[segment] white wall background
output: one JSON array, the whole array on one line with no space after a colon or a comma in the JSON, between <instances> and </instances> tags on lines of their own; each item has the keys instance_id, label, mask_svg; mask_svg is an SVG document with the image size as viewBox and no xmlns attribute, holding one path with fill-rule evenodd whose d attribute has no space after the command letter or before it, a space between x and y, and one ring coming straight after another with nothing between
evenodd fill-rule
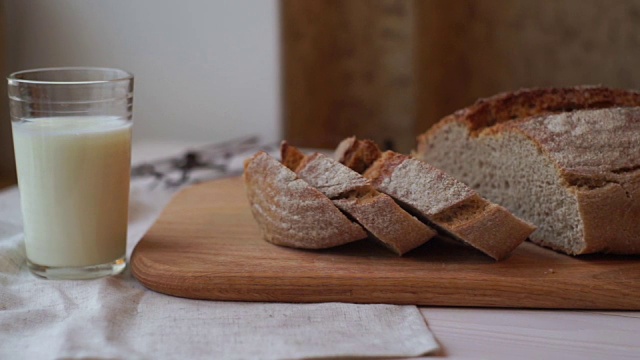
<instances>
[{"instance_id":1,"label":"white wall background","mask_svg":"<svg viewBox=\"0 0 640 360\"><path fill-rule=\"evenodd\" d=\"M214 142L250 134L260 134L267 142L281 138L280 111L279 35L278 5L276 0L56 0L6 0L9 70L57 66L89 66L120 67L135 74L134 112L134 139L168 139L182 141Z\"/></svg>"}]
</instances>

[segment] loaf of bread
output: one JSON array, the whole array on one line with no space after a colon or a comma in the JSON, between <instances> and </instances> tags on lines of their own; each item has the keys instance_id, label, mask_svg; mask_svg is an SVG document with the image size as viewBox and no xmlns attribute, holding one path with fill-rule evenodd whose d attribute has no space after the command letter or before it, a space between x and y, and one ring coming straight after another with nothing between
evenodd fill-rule
<instances>
[{"instance_id":1,"label":"loaf of bread","mask_svg":"<svg viewBox=\"0 0 640 360\"><path fill-rule=\"evenodd\" d=\"M279 245L298 248L317 249L333 247L366 238L367 234L363 228L349 219L323 194L298 177L295 173L275 159L263 152L259 152L244 163L244 172L245 192L251 207L252 214L259 226L266 241Z\"/></svg>"},{"instance_id":2,"label":"loaf of bread","mask_svg":"<svg viewBox=\"0 0 640 360\"><path fill-rule=\"evenodd\" d=\"M415 215L432 224L444 234L467 244L498 260L503 259L525 240L534 229L532 225L515 217L503 207L489 202L481 197L474 191L448 174L422 161L390 151L381 154L373 163L369 164L372 156L362 157L370 160L363 161L367 165L363 175L372 181L372 185L382 192L388 194ZM355 153L355 151L346 151L340 145L334 156L344 159L344 153ZM364 148L356 142L350 146L359 149Z\"/></svg>"},{"instance_id":3,"label":"loaf of bread","mask_svg":"<svg viewBox=\"0 0 640 360\"><path fill-rule=\"evenodd\" d=\"M446 171L467 184L484 196L506 207L517 215L536 225L538 229L529 237L535 243L573 255L599 252L625 254L640 254L640 107L640 93L634 91L614 90L600 87L579 87L564 89L533 89L498 95L478 102L445 118L420 137L416 157Z\"/></svg>"},{"instance_id":4,"label":"loaf of bread","mask_svg":"<svg viewBox=\"0 0 640 360\"><path fill-rule=\"evenodd\" d=\"M332 200L334 205L353 218L369 232L372 236L397 254L401 255L425 243L437 234L434 230L406 212L390 197L375 190L367 179L351 169L329 157L318 153L306 157L295 147L283 142L281 146L282 163L294 170L297 175Z\"/></svg>"}]
</instances>

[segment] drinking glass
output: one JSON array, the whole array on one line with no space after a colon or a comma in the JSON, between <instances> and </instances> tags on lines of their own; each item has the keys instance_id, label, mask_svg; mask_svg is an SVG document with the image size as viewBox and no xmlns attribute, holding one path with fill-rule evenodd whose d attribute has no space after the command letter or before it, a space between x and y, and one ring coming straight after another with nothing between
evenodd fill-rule
<instances>
[{"instance_id":1,"label":"drinking glass","mask_svg":"<svg viewBox=\"0 0 640 360\"><path fill-rule=\"evenodd\" d=\"M17 72L8 76L8 90L13 138L24 228L24 237L28 267L33 274L47 279L90 279L119 273L125 268L130 174L133 88L133 75L120 69L78 67L37 69Z\"/></svg>"}]
</instances>

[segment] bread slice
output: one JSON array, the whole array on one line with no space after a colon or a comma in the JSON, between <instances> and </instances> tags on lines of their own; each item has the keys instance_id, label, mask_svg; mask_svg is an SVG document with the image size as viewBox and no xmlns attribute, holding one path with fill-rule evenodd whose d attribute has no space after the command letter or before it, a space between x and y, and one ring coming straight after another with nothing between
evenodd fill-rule
<instances>
[{"instance_id":1,"label":"bread slice","mask_svg":"<svg viewBox=\"0 0 640 360\"><path fill-rule=\"evenodd\" d=\"M295 172L300 163L304 160L306 156L296 147L289 144L285 141L282 141L280 148L281 156L281 160L282 164L291 170Z\"/></svg>"},{"instance_id":2,"label":"bread slice","mask_svg":"<svg viewBox=\"0 0 640 360\"><path fill-rule=\"evenodd\" d=\"M442 171L424 162L411 157L390 151L386 151L364 172L364 176L372 181L373 186L392 197L416 215L435 225L438 230L479 250L497 260L503 259L527 238L535 228L528 223L517 218L504 208L485 200L469 187Z\"/></svg>"},{"instance_id":3,"label":"bread slice","mask_svg":"<svg viewBox=\"0 0 640 360\"><path fill-rule=\"evenodd\" d=\"M332 158L359 173L363 173L381 154L381 152L377 145L372 140L357 140L356 137L350 137L343 140L337 147Z\"/></svg>"},{"instance_id":4,"label":"bread slice","mask_svg":"<svg viewBox=\"0 0 640 360\"><path fill-rule=\"evenodd\" d=\"M640 254L640 120L640 108L621 108L621 106L640 106L640 93L634 91L614 90L598 87L582 87L569 89L544 89L524 90L510 94L503 94L481 101L446 118L420 137L416 156L450 173L488 198L505 206L519 216L537 225L537 230L529 237L535 243L573 255L600 252L624 254Z\"/></svg>"},{"instance_id":5,"label":"bread slice","mask_svg":"<svg viewBox=\"0 0 640 360\"><path fill-rule=\"evenodd\" d=\"M437 234L434 230L406 212L390 197L375 190L367 179L349 168L329 157L318 153L306 157L296 148L283 142L281 146L282 162L295 169L297 175L331 199L336 206L356 220L360 224L375 238L398 255L402 255L425 243Z\"/></svg>"},{"instance_id":6,"label":"bread slice","mask_svg":"<svg viewBox=\"0 0 640 360\"><path fill-rule=\"evenodd\" d=\"M296 248L317 249L333 247L366 238L368 234L360 226L349 219L324 195L301 179L292 171L264 152L259 152L244 163L244 173L245 191L250 204L252 213L262 232L265 240L274 244Z\"/></svg>"}]
</instances>

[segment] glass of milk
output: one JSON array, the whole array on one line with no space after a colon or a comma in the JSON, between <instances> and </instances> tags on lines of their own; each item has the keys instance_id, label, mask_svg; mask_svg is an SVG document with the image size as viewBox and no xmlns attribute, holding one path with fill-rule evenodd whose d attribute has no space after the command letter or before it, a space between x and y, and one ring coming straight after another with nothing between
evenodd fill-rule
<instances>
[{"instance_id":1,"label":"glass of milk","mask_svg":"<svg viewBox=\"0 0 640 360\"><path fill-rule=\"evenodd\" d=\"M22 71L8 76L8 89L13 138L24 227L24 236L28 266L32 273L48 279L89 279L120 273L126 266L126 248L131 151L131 128L133 92L133 75L122 70L103 68L50 68Z\"/></svg>"}]
</instances>

